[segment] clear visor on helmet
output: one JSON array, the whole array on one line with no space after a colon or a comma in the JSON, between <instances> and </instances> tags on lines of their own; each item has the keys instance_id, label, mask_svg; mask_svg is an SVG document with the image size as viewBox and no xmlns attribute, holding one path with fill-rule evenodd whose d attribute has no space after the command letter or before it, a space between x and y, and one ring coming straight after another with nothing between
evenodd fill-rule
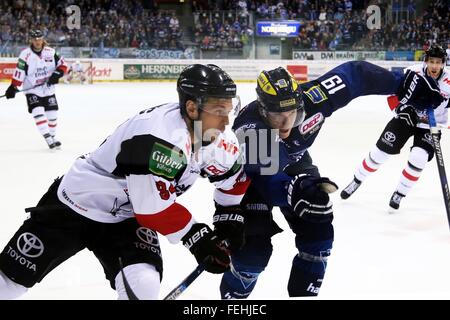
<instances>
[{"instance_id":1,"label":"clear visor on helmet","mask_svg":"<svg viewBox=\"0 0 450 320\"><path fill-rule=\"evenodd\" d=\"M207 113L220 117L227 117L231 116L235 117L239 111L241 104L240 98L241 97L237 96L233 98L206 97L204 97L198 100L198 108Z\"/></svg>"},{"instance_id":2,"label":"clear visor on helmet","mask_svg":"<svg viewBox=\"0 0 450 320\"><path fill-rule=\"evenodd\" d=\"M281 112L270 112L266 111L265 114L266 119L271 128L276 129L290 129L299 126L303 121L305 117L305 112L303 106L289 111Z\"/></svg>"}]
</instances>

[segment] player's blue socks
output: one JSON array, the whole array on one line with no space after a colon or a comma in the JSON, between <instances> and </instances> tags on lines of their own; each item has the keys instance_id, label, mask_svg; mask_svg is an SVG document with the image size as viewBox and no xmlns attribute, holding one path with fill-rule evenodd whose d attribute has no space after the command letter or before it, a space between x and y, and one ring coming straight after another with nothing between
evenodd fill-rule
<instances>
[{"instance_id":1,"label":"player's blue socks","mask_svg":"<svg viewBox=\"0 0 450 320\"><path fill-rule=\"evenodd\" d=\"M290 276L288 284L288 292L290 297L307 296L317 296L321 287L327 264L327 259L330 254L330 252L332 245L332 240L316 242L303 245L299 250L299 254L294 257Z\"/></svg>"},{"instance_id":2,"label":"player's blue socks","mask_svg":"<svg viewBox=\"0 0 450 320\"><path fill-rule=\"evenodd\" d=\"M264 269L264 268L252 266L247 266L236 263L237 264L233 265L231 270L224 273L220 286L221 298L224 299L244 299L248 297L254 288L256 284L258 276Z\"/></svg>"}]
</instances>

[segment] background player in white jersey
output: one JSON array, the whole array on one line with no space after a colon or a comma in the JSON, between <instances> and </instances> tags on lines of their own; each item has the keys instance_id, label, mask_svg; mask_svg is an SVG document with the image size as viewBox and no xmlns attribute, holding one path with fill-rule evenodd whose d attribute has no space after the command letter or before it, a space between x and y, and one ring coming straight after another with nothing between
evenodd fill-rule
<instances>
[{"instance_id":1,"label":"background player in white jersey","mask_svg":"<svg viewBox=\"0 0 450 320\"><path fill-rule=\"evenodd\" d=\"M22 90L24 90L28 106L28 112L32 114L39 131L47 143L50 149L59 148L62 143L55 137L56 131L58 105L55 94L55 86L66 71L67 67L63 58L54 49L49 47L43 37L43 33L39 30L32 30L29 35L30 39L30 47L25 49L20 53L17 65L13 75L11 84L7 89L5 93L7 99L14 98L18 90L17 87L23 85Z\"/></svg>"},{"instance_id":2,"label":"background player in white jersey","mask_svg":"<svg viewBox=\"0 0 450 320\"><path fill-rule=\"evenodd\" d=\"M86 76L85 76L82 63L78 60L75 61L75 62L71 64L68 70L66 79L63 81L67 84L68 84L75 78L79 79L82 84L86 84Z\"/></svg>"},{"instance_id":3,"label":"background player in white jersey","mask_svg":"<svg viewBox=\"0 0 450 320\"><path fill-rule=\"evenodd\" d=\"M204 262L207 272L221 273L229 269L229 252L243 245L243 219L239 205L247 187L248 183L239 161L239 150L237 138L231 131L225 131L236 94L236 85L228 75L217 66L196 64L188 67L181 73L177 85L180 103L169 103L145 110L123 123L93 152L78 158L62 179L57 178L35 208L26 209L32 214L18 230L0 255L0 299L15 298L40 281L55 267L84 248L91 250L102 264L106 277L121 299L127 298L118 260L122 259L126 276L131 288L139 299L157 299L162 275L162 261L157 232L167 237L172 244L182 241L200 263ZM211 230L208 225L196 221L187 208L177 203L175 198L187 190L200 175L207 177L215 184L214 200L216 204L214 219L215 231ZM222 242L225 238L230 245L227 249L222 247Z\"/></svg>"},{"instance_id":4,"label":"background player in white jersey","mask_svg":"<svg viewBox=\"0 0 450 320\"><path fill-rule=\"evenodd\" d=\"M394 154L398 154L410 137L414 136L414 141L410 151L407 164L401 174L398 185L391 197L389 205L394 210L399 209L400 203L418 180L428 161L432 160L434 153L434 148L429 129L428 118L426 112L427 105L417 104L404 104L393 96L388 99L389 105L394 108L396 115L386 126L375 146L356 171L353 180L341 193L341 198L346 199L352 195L365 179L373 173ZM429 85L440 91L444 99L433 106L437 124L447 126L450 91L450 72L444 68L446 57L446 53L440 45L433 45L425 52L425 62L406 69L408 76L414 77L416 72L429 78ZM412 94L422 94L413 92Z\"/></svg>"}]
</instances>

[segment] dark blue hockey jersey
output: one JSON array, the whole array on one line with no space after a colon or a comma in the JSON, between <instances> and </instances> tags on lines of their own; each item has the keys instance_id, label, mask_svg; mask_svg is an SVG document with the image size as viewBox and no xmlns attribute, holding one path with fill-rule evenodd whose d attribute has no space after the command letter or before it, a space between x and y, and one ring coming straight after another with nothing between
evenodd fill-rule
<instances>
[{"instance_id":1,"label":"dark blue hockey jersey","mask_svg":"<svg viewBox=\"0 0 450 320\"><path fill-rule=\"evenodd\" d=\"M275 206L286 206L286 183L293 178L285 173L285 169L301 161L308 148L313 144L326 118L330 116L337 110L345 106L356 97L375 94L382 95L394 94L403 80L403 73L391 72L383 68L364 61L354 61L342 64L315 80L301 84L306 115L304 120L298 127L293 128L288 138L282 140L272 132L259 113L257 101L253 101L242 110L234 121L233 128L241 142L246 142L246 162L244 166L245 173L252 179L252 184L256 186L265 199Z\"/></svg>"}]
</instances>

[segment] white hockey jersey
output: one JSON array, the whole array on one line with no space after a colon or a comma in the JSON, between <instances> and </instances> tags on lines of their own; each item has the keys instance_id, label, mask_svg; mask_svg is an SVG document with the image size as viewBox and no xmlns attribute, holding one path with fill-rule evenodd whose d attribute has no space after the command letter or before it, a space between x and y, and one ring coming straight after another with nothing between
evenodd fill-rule
<instances>
[{"instance_id":1,"label":"white hockey jersey","mask_svg":"<svg viewBox=\"0 0 450 320\"><path fill-rule=\"evenodd\" d=\"M23 85L22 89L27 89L46 82L56 68L60 69L65 73L67 69L67 66L64 61L64 58L59 56L53 48L45 46L42 50L39 55L34 52L29 48L24 49L20 54L12 79L12 84L17 87ZM55 85L47 85L45 84L26 91L25 94L36 94L37 96L44 97L52 95L55 93Z\"/></svg>"},{"instance_id":2,"label":"white hockey jersey","mask_svg":"<svg viewBox=\"0 0 450 320\"><path fill-rule=\"evenodd\" d=\"M75 73L82 73L84 72L82 63L77 61L78 62L75 62L70 65L70 69L68 69Z\"/></svg>"},{"instance_id":3,"label":"white hockey jersey","mask_svg":"<svg viewBox=\"0 0 450 320\"><path fill-rule=\"evenodd\" d=\"M450 95L450 73L448 69L444 68L442 73L438 79L436 79L440 88L441 94L445 99L434 111L435 118L438 125L447 126L448 118L448 106ZM428 129L429 127L427 114L426 110L422 111L416 111L419 117L419 121L417 127ZM425 75L427 66L425 63L414 65L407 68L414 71L422 75Z\"/></svg>"},{"instance_id":4,"label":"white hockey jersey","mask_svg":"<svg viewBox=\"0 0 450 320\"><path fill-rule=\"evenodd\" d=\"M238 205L241 201L248 183L240 163L240 152L237 138L231 130L221 133L214 142L194 153L191 149L191 141L188 129L181 115L178 104L167 104L145 110L123 123L94 152L78 158L62 180L58 190L58 198L73 210L90 219L106 223L115 223L139 215L152 215L157 218L157 226L152 228L167 236L170 242L177 243L195 222L191 215L182 221L172 214L163 214L165 210L175 203L176 197L186 191L195 181L199 175L207 176L215 185L214 200L222 206Z\"/></svg>"}]
</instances>

